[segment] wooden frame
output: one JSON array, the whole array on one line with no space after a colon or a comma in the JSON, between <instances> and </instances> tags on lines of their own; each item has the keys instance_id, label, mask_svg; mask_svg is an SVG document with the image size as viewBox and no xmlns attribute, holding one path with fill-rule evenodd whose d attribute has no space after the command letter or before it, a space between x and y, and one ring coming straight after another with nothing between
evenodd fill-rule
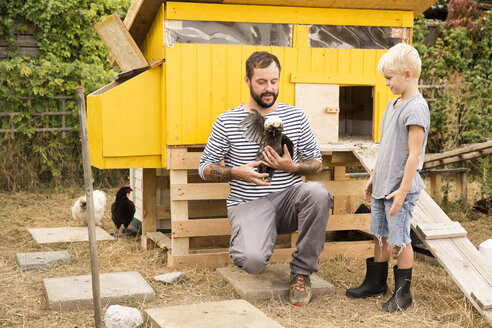
<instances>
[{"instance_id":1,"label":"wooden frame","mask_svg":"<svg viewBox=\"0 0 492 328\"><path fill-rule=\"evenodd\" d=\"M144 188L143 196L142 246L146 248L156 244L160 247L168 249L168 266L173 267L185 265L193 265L199 267L216 267L232 263L226 248L218 248L195 249L190 241L194 238L203 238L211 240L222 236L227 238L231 233L229 222L226 217L227 213L222 206L218 206L218 200L223 200L224 204L229 192L229 183L199 182L193 182L190 174L196 170L202 153L194 150L190 147L176 147L168 148L169 189L170 205L157 205L154 191L160 178L153 169L144 169L142 184ZM354 161L355 157L345 152L330 152L324 155L324 164L332 164L333 154L339 166L326 170L320 175L309 181L317 181L325 185L334 196L335 202L340 208L338 213L330 215L327 231L368 230L370 222L370 214L347 214L344 198L356 196L364 188L365 180L349 180L345 178L345 165ZM351 256L371 256L373 249L373 240L363 241L344 242L326 242L321 258L325 258L338 255ZM273 260L288 260L295 249L297 233L291 233L289 244L280 244L276 246L273 256ZM156 218L162 214L170 214L172 235L168 239L162 234L154 232L157 226ZM343 179L333 178L334 172L343 172ZM192 202L198 202L199 206L192 206ZM214 213L223 217L213 217Z\"/></svg>"}]
</instances>

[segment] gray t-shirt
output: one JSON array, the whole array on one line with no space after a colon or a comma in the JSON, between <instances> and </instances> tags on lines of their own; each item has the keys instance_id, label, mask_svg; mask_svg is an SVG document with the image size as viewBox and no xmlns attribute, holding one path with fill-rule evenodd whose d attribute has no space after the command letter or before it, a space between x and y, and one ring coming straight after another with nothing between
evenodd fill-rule
<instances>
[{"instance_id":1,"label":"gray t-shirt","mask_svg":"<svg viewBox=\"0 0 492 328\"><path fill-rule=\"evenodd\" d=\"M425 148L427 140L430 123L430 116L427 102L419 93L397 106L394 105L398 98L391 100L388 104L382 119L380 127L381 135L379 152L374 171L372 196L377 199L382 199L399 188L402 180L407 159L409 154L408 143L408 133L410 125L417 125L424 128L424 137L421 150L421 156L417 171L409 189L408 193L417 193L424 189L425 185L418 172L422 169L424 158Z\"/></svg>"}]
</instances>

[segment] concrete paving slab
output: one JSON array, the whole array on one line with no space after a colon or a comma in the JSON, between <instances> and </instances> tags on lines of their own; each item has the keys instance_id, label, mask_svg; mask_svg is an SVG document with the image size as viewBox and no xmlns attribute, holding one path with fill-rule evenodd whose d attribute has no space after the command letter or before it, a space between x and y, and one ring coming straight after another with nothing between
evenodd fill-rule
<instances>
[{"instance_id":1,"label":"concrete paving slab","mask_svg":"<svg viewBox=\"0 0 492 328\"><path fill-rule=\"evenodd\" d=\"M92 309L93 305L92 298L92 282L91 275L55 278L48 278L44 279L44 291L50 310L67 311L78 309ZM139 301L152 301L155 297L155 292L142 276L137 272L120 272L100 274L100 293L102 306L116 304L131 299Z\"/></svg>"},{"instance_id":2,"label":"concrete paving slab","mask_svg":"<svg viewBox=\"0 0 492 328\"><path fill-rule=\"evenodd\" d=\"M235 289L243 299L250 300L268 299L273 297L289 295L290 273L290 268L288 264L275 264L273 265L268 265L266 270L259 274L249 274L236 267L232 267L216 268L217 272L225 278ZM313 295L322 295L332 293L336 290L332 284L312 273L311 278L311 282Z\"/></svg>"},{"instance_id":3,"label":"concrete paving slab","mask_svg":"<svg viewBox=\"0 0 492 328\"><path fill-rule=\"evenodd\" d=\"M64 243L71 242L83 242L88 241L88 227L61 227L59 228L29 228L28 230L31 234L35 241L39 244ZM96 240L100 241L103 240L115 240L112 236L99 226L96 226Z\"/></svg>"},{"instance_id":4,"label":"concrete paving slab","mask_svg":"<svg viewBox=\"0 0 492 328\"><path fill-rule=\"evenodd\" d=\"M231 300L229 301L223 301L158 308L154 308L145 310L151 321L152 327L195 328L211 327L215 328L248 328L252 327L265 328L281 328L283 327L272 319L267 317L265 314L245 300Z\"/></svg>"},{"instance_id":5,"label":"concrete paving slab","mask_svg":"<svg viewBox=\"0 0 492 328\"><path fill-rule=\"evenodd\" d=\"M22 270L46 270L56 265L69 261L70 257L69 253L65 250L61 251L42 252L24 253L16 253L18 267L19 266Z\"/></svg>"}]
</instances>

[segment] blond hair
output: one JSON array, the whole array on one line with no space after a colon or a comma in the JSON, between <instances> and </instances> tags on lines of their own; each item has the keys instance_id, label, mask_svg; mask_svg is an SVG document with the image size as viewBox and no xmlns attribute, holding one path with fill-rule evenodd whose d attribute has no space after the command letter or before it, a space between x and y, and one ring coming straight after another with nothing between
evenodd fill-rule
<instances>
[{"instance_id":1,"label":"blond hair","mask_svg":"<svg viewBox=\"0 0 492 328\"><path fill-rule=\"evenodd\" d=\"M402 43L399 43L389 49L389 51L382 56L379 62L377 69L379 73L383 75L392 74L398 74L402 75L407 69L411 72L414 78L419 78L421 71L421 60L418 53L416 49L410 45Z\"/></svg>"}]
</instances>

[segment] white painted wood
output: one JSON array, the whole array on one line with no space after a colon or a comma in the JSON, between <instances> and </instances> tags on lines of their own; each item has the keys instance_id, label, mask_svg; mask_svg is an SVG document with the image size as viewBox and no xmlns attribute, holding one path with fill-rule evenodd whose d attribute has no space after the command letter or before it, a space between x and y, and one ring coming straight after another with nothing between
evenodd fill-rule
<instances>
[{"instance_id":1,"label":"white painted wood","mask_svg":"<svg viewBox=\"0 0 492 328\"><path fill-rule=\"evenodd\" d=\"M339 106L339 86L331 84L311 84L297 83L295 89L295 105L301 108L305 112L310 124L317 142L321 143L338 142L339 120Z\"/></svg>"}]
</instances>

